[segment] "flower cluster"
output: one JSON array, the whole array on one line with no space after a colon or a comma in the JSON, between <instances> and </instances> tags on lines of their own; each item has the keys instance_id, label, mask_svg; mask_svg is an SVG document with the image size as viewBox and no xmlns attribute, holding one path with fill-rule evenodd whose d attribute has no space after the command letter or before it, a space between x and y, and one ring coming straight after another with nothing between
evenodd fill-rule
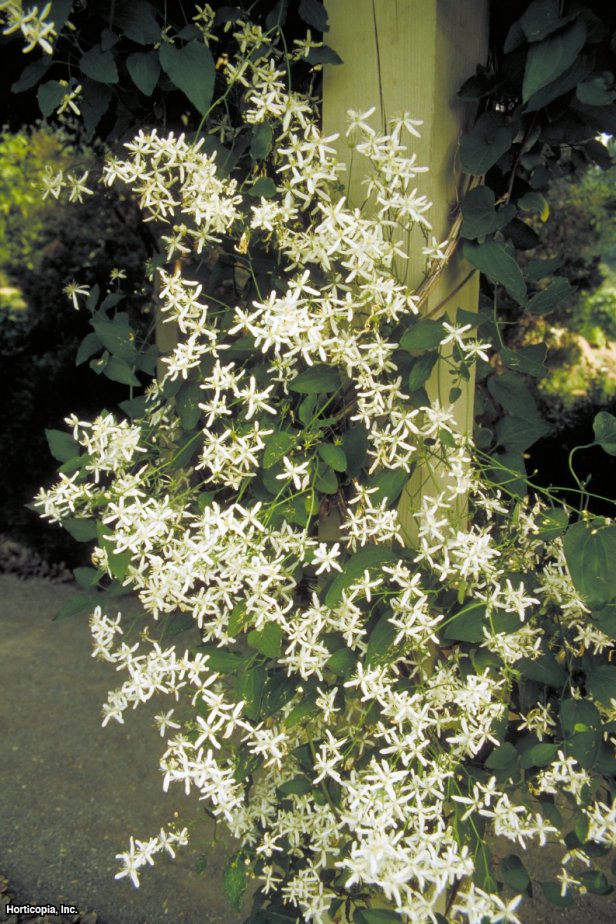
<instances>
[{"instance_id":1,"label":"flower cluster","mask_svg":"<svg viewBox=\"0 0 616 924\"><path fill-rule=\"evenodd\" d=\"M309 99L288 92L276 47L260 29L240 21L234 25L238 56L228 62L227 79L241 94L241 116L255 139L270 136L268 165L240 161L231 177L208 139L142 132L105 168L106 183L119 179L134 190L148 219L159 225L170 265L159 270L159 304L164 321L179 331L178 344L164 357L165 375L147 391L144 414L132 423L105 413L92 423L68 419L81 453L56 484L37 498L45 516L55 521L97 519L103 531L94 558L100 577L120 578L154 620L190 615L201 643L182 655L148 637L133 645L122 639L122 621L97 610L91 620L96 654L128 674L104 707L104 723L160 692L188 704L192 717L172 721L173 709L157 718L166 746L161 761L165 789L175 782L198 794L240 842L267 899L282 901L301 919L324 923L337 900L362 908L384 900L408 922L434 922L447 894L452 921L515 921L520 896L503 899L489 879L472 879L486 862L487 834L521 846L561 836L543 799L558 788L572 796L598 843L615 842L616 823L586 769L554 743L557 701L527 704L518 695L521 678L549 663L553 672L578 650L611 651L613 640L589 623L564 562L562 540L541 530L543 508L519 505L513 518L507 498L480 477L468 436L458 431L452 406L428 396L423 386L442 346L452 345L461 367L487 355L467 324L430 320L430 347L405 346L405 332L423 330L415 295L400 280L406 255L400 243L414 227L429 231L429 203L414 184L423 170L406 148L419 123L403 113L378 133L366 113L351 113L348 139L368 165L365 208L346 201L333 139L321 136ZM508 729L528 731L527 750L548 746L513 792L506 766ZM157 851L184 842L185 832L130 844L120 874L138 884L137 872ZM434 239L419 257L440 265L444 254ZM238 131L217 121L215 131L231 144Z\"/></svg>"},{"instance_id":2,"label":"flower cluster","mask_svg":"<svg viewBox=\"0 0 616 924\"><path fill-rule=\"evenodd\" d=\"M53 42L56 37L56 31L53 22L48 18L52 10L52 3L47 3L42 10L37 6L31 6L25 9L21 0L0 0L0 16L7 22L2 33L6 35L21 31L25 42L23 49L24 53L30 52L38 46L47 54L51 54L53 50Z\"/></svg>"}]
</instances>

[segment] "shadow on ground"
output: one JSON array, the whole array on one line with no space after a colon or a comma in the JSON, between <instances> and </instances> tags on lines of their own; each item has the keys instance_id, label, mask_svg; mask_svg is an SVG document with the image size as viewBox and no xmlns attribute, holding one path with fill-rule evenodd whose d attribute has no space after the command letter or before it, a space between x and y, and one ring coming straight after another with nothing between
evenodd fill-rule
<instances>
[{"instance_id":1,"label":"shadow on ground","mask_svg":"<svg viewBox=\"0 0 616 924\"><path fill-rule=\"evenodd\" d=\"M70 585L0 574L0 662L2 689L0 704L0 894L5 876L10 884L11 899L19 903L75 905L82 914L78 917L48 917L45 921L114 924L236 924L244 918L231 910L221 891L222 870L231 847L226 841L218 842L198 800L186 797L181 787L164 794L158 765L164 744L153 726L153 715L169 705L154 701L128 713L125 725L101 726L101 708L109 689L124 680L110 665L92 659L88 621L83 616L53 623L52 617L75 591ZM113 879L119 868L115 855L127 849L129 834L145 840L177 816L185 824L192 824L194 832L189 847L179 851L176 860L161 857L153 868L145 868L138 891L125 879ZM523 905L518 913L523 924L614 924L616 920L616 895L606 896L586 895L571 909L557 909L540 897ZM550 877L557 857L548 847L523 858ZM194 867L203 853L208 861L204 872L198 875ZM4 914L5 902L0 900L0 922L19 920ZM179 648L192 643L179 636Z\"/></svg>"},{"instance_id":2,"label":"shadow on ground","mask_svg":"<svg viewBox=\"0 0 616 924\"><path fill-rule=\"evenodd\" d=\"M93 911L104 924L234 924L243 919L230 909L222 893L221 875L230 847L213 842L213 829L198 800L186 797L181 787L163 794L159 762L164 743L153 725L153 715L164 707L162 701L149 703L128 714L124 725L101 726L101 707L110 689L125 679L109 665L92 659L87 617L52 622L52 616L75 591L73 587L37 579L22 581L12 575L0 575L0 660L1 678L0 721L0 872L9 880L12 897L20 903L76 905L80 912ZM127 879L114 880L119 868L115 855L127 849L130 834L145 840L178 815L184 823L196 822L190 845L178 852L176 861L158 854L156 866L145 868L138 891ZM207 864L204 874L197 874L194 865L204 852ZM15 920L4 915L5 902L0 902L0 921Z\"/></svg>"}]
</instances>

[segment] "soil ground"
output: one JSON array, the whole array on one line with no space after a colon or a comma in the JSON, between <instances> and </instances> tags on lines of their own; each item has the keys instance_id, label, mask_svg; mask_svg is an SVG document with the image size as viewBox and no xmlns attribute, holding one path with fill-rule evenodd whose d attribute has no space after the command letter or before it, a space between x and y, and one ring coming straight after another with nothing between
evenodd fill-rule
<instances>
[{"instance_id":1,"label":"soil ground","mask_svg":"<svg viewBox=\"0 0 616 924\"><path fill-rule=\"evenodd\" d=\"M185 797L182 787L163 793L159 762L164 744L153 725L153 716L169 704L151 701L128 714L124 726L113 722L101 728L101 708L109 689L123 681L108 664L93 660L87 619L83 616L55 622L51 618L76 590L70 585L0 573L0 896L18 903L75 905L80 916L44 919L59 924L73 920L85 924L237 924L245 917L232 911L222 894L221 873L231 846L223 839L218 842L198 800ZM178 852L176 861L159 855L155 867L144 869L139 890L126 879L113 879L119 868L115 855L127 849L129 834L145 840L177 815L184 823L195 823L191 844ZM558 909L541 899L524 904L518 914L525 924L616 924L616 895L604 897L587 895L571 909ZM554 860L547 848L534 857L548 869ZM4 915L5 901L0 901L0 923L27 920ZM208 861L205 871L198 875L194 867L203 853ZM179 636L180 647L191 644Z\"/></svg>"}]
</instances>

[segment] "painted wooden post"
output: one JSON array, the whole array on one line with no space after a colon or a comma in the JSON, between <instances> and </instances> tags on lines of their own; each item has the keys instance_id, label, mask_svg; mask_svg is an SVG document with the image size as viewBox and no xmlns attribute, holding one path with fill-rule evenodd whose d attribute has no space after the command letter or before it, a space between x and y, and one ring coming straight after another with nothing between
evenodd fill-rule
<instances>
[{"instance_id":1,"label":"painted wooden post","mask_svg":"<svg viewBox=\"0 0 616 924\"><path fill-rule=\"evenodd\" d=\"M326 135L344 131L347 110L377 109L370 124L386 129L388 119L403 112L423 121L421 139L414 139L418 163L430 167L429 173L421 176L421 191L434 203L429 216L436 239L440 242L451 237L464 182L457 164L457 152L460 134L469 127L475 116L474 108L459 101L456 90L487 57L488 0L329 0L327 7L331 27L326 38L345 63L324 69L323 127ZM456 253L423 302L420 312L437 317L448 312L453 318L458 307L474 312L478 301L478 277ZM407 540L413 542L413 512L421 495L429 491L426 472L419 472L409 481L398 510ZM430 397L448 405L449 377L444 363L438 364L429 384ZM468 433L473 423L472 387L455 404L458 424ZM416 258L408 262L405 282L414 290L421 283L424 263ZM361 170L354 160L348 192L352 202L362 203ZM411 252L421 253L422 238L420 234L411 244ZM338 154L349 164L350 152L341 141Z\"/></svg>"}]
</instances>

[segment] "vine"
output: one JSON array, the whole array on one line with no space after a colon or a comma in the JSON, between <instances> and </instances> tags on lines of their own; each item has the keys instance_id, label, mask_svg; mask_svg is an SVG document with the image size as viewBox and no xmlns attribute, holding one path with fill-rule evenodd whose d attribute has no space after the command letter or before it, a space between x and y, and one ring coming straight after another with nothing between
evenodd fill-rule
<instances>
[{"instance_id":1,"label":"vine","mask_svg":"<svg viewBox=\"0 0 616 924\"><path fill-rule=\"evenodd\" d=\"M132 189L161 246L148 269L158 282L161 313L181 333L176 346L160 358L164 373L111 413L48 434L61 477L36 499L43 515L94 546L92 566L76 573L83 591L60 615L89 610L96 654L127 674L104 706L104 724L159 692L174 696L174 706L157 717L167 746L160 762L165 784L196 790L240 843L223 876L226 894L239 912L249 873L261 882L248 918L250 924L291 921L515 921L522 896L531 896L534 874L508 845L560 845L559 870L540 885L555 904L568 905L576 891L610 892L610 876L595 862L614 845L616 667L610 661L616 638L616 525L584 510L589 494L579 478L580 510L559 502L557 490L529 501L524 451L547 430L523 377L541 373L542 349L510 350L497 320L505 300L535 314L550 312L571 289L553 261L517 261L536 239L524 216L545 213L542 185L574 126L576 147L597 158L595 135L613 115L612 38L588 7L535 0L510 27L501 57L465 84L461 95L484 102L476 125L461 142L460 161L472 178L450 239L492 286L478 317L459 311L454 321L418 316L418 306L439 274L431 268L415 293L400 285L394 268L402 256L391 229L428 228L428 203L411 185L419 171L409 150L417 124L403 115L376 132L368 112L351 114L348 143L371 164L364 211L345 201L336 153L319 131L312 74L301 67L336 62L336 54L310 36L283 43L284 2L255 22L243 8L198 8L191 22L171 25L151 3L117 4L99 36L99 11L65 52L82 77L45 79L37 94L46 114L83 99L92 132L108 114L158 112L163 128L140 131L104 164L103 181ZM140 391L155 355L135 340L118 291L89 291L77 281L68 294L93 317L83 354ZM457 429L450 406L429 400L425 386L445 347L451 351L453 401L480 367L489 396L507 413L474 444ZM189 832L172 828L146 840L131 838L117 875L136 884L155 855L185 844ZM418 538L410 545L401 533L395 503L419 467L440 475L413 514ZM140 641L107 608L126 593L137 593L153 627ZM58 66L46 47L53 33L41 12L40 42L45 53L16 84L23 91ZM595 419L593 446L616 456L616 418L604 412ZM186 132L168 131L167 95L180 92L190 104ZM198 645L163 648L158 619L170 620L175 632L197 627ZM319 32L327 31L326 10L315 0L301 0L300 17ZM32 42L31 22L17 4L0 4L10 25ZM49 190L87 190L88 178L49 175ZM306 93L288 86L296 68ZM125 91L124 67L135 87ZM430 255L442 264L450 251Z\"/></svg>"}]
</instances>

